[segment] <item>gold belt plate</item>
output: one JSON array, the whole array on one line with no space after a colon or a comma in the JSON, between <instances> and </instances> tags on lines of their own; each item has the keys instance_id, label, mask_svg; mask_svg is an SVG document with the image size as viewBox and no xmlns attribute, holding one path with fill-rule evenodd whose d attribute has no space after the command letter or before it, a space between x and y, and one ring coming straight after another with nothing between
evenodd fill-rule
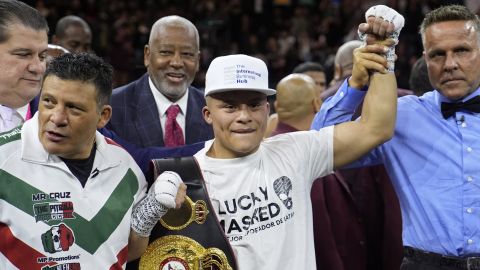
<instances>
[{"instance_id":1,"label":"gold belt plate","mask_svg":"<svg viewBox=\"0 0 480 270\"><path fill-rule=\"evenodd\" d=\"M217 248L205 248L197 242L191 238L179 235L169 235L157 239L149 245L140 260L139 266L139 270L232 270L227 258L223 251Z\"/></svg>"}]
</instances>

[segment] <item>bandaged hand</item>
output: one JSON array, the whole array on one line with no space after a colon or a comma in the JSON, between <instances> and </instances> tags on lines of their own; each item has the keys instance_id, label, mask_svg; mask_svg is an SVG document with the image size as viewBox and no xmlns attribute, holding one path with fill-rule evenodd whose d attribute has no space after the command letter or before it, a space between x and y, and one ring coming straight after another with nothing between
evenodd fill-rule
<instances>
[{"instance_id":1,"label":"bandaged hand","mask_svg":"<svg viewBox=\"0 0 480 270\"><path fill-rule=\"evenodd\" d=\"M146 196L132 211L132 218L131 227L138 235L145 237L149 237L153 228L161 217L171 208L179 208L184 201L186 196L186 186L178 174L170 171L166 171L159 175Z\"/></svg>"},{"instance_id":2,"label":"bandaged hand","mask_svg":"<svg viewBox=\"0 0 480 270\"><path fill-rule=\"evenodd\" d=\"M388 50L385 54L388 64L388 72L394 72L394 64L396 59L395 52L395 45L398 44L398 40L400 32L404 25L405 21L404 17L395 10L384 5L377 5L368 9L365 14L366 24L361 24L358 30L360 39L364 42L365 46L367 43L367 34L374 34L378 39L383 40L389 39L393 40L393 45L388 46Z\"/></svg>"}]
</instances>

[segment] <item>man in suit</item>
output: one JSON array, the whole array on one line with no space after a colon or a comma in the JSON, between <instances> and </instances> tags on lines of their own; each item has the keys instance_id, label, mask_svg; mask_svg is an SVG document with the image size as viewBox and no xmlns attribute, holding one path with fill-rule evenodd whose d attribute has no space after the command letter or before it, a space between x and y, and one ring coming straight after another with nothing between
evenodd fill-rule
<instances>
[{"instance_id":1,"label":"man in suit","mask_svg":"<svg viewBox=\"0 0 480 270\"><path fill-rule=\"evenodd\" d=\"M144 61L147 71L141 78L127 85L115 89L111 101L114 113L107 127L126 140L143 147L154 146L175 146L183 143L188 144L207 140L213 138L212 128L203 120L201 111L205 104L204 92L190 86L199 68L199 36L198 31L194 25L186 19L178 16L168 16L160 19L153 25L150 35L149 42L144 49ZM170 139L165 140L172 129L168 125L171 116L175 121L173 130L175 142L170 144ZM176 112L172 112L175 116L169 115L171 106L176 107Z\"/></svg>"},{"instance_id":2,"label":"man in suit","mask_svg":"<svg viewBox=\"0 0 480 270\"><path fill-rule=\"evenodd\" d=\"M19 1L2 1L0 3L0 68L3 72L0 72L0 132L7 131L23 123L30 115L30 109L29 102L40 92L41 77L45 71L46 65L45 60L48 42L48 25L44 18L34 9Z\"/></svg>"}]
</instances>

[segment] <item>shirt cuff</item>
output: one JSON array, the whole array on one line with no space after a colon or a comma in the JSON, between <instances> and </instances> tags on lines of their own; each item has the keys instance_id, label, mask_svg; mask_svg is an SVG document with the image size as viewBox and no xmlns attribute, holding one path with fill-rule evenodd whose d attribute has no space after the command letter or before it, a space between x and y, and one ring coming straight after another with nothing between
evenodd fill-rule
<instances>
[{"instance_id":1,"label":"shirt cuff","mask_svg":"<svg viewBox=\"0 0 480 270\"><path fill-rule=\"evenodd\" d=\"M335 105L339 108L342 108L347 110L348 111L353 111L360 105L364 98L366 94L366 90L369 88L366 86L361 89L354 88L349 86L348 84L348 80L347 78L339 89L337 95L338 95L340 99L337 105Z\"/></svg>"}]
</instances>

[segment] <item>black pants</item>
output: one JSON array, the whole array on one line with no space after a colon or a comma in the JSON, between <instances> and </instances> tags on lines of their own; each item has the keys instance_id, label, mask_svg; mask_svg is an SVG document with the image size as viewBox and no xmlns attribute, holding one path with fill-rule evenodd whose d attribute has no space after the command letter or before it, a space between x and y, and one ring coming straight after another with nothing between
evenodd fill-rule
<instances>
[{"instance_id":1,"label":"black pants","mask_svg":"<svg viewBox=\"0 0 480 270\"><path fill-rule=\"evenodd\" d=\"M406 257L405 256L402 262L400 270L458 270L457 268L453 267L440 266L428 264L426 263L418 262Z\"/></svg>"}]
</instances>

